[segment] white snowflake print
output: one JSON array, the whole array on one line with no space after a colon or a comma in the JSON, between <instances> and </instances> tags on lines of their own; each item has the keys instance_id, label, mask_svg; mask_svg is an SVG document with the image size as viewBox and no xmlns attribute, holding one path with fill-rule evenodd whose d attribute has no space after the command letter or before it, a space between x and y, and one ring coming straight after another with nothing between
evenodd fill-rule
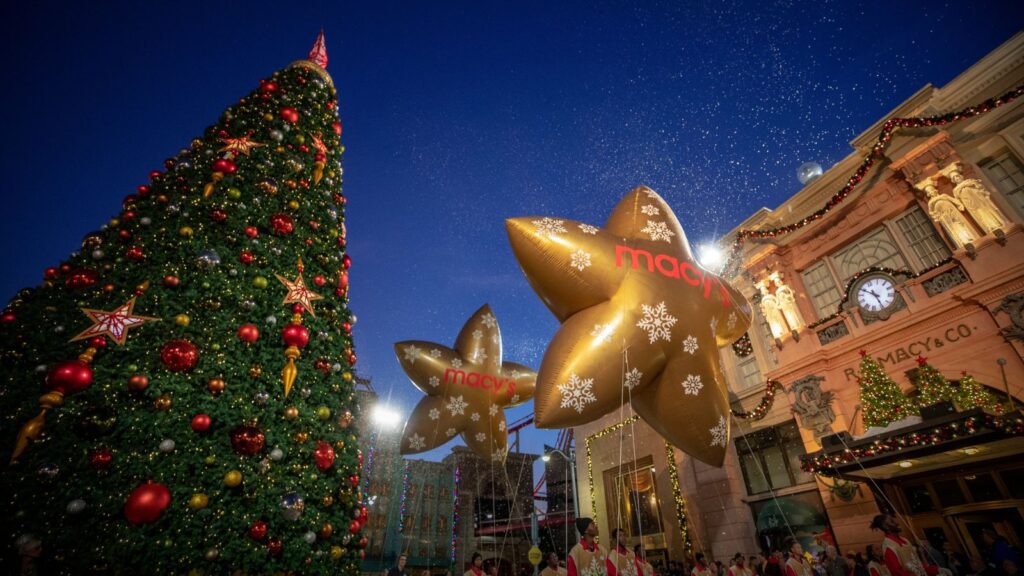
<instances>
[{"instance_id":1,"label":"white snowflake print","mask_svg":"<svg viewBox=\"0 0 1024 576\"><path fill-rule=\"evenodd\" d=\"M475 412L471 413L470 417L473 422L478 422L480 419L480 415L478 412Z\"/></svg>"},{"instance_id":2,"label":"white snowflake print","mask_svg":"<svg viewBox=\"0 0 1024 576\"><path fill-rule=\"evenodd\" d=\"M692 355L698 350L698 343L696 338L692 335L688 335L686 339L684 339L683 344L683 350Z\"/></svg>"},{"instance_id":3,"label":"white snowflake print","mask_svg":"<svg viewBox=\"0 0 1024 576\"><path fill-rule=\"evenodd\" d=\"M414 364L420 352L419 348L414 345L409 345L404 348L404 359L411 364Z\"/></svg>"},{"instance_id":4,"label":"white snowflake print","mask_svg":"<svg viewBox=\"0 0 1024 576\"><path fill-rule=\"evenodd\" d=\"M485 313L481 318L481 322L488 328L492 328L496 326L496 319L493 314L489 313Z\"/></svg>"},{"instance_id":5,"label":"white snowflake print","mask_svg":"<svg viewBox=\"0 0 1024 576\"><path fill-rule=\"evenodd\" d=\"M511 397L510 402L512 404L518 404L520 401L520 396L517 394L515 394Z\"/></svg>"},{"instance_id":6,"label":"white snowflake print","mask_svg":"<svg viewBox=\"0 0 1024 576\"><path fill-rule=\"evenodd\" d=\"M625 374L625 387L628 389L632 389L640 384L643 376L643 373L634 367Z\"/></svg>"},{"instance_id":7,"label":"white snowflake print","mask_svg":"<svg viewBox=\"0 0 1024 576\"><path fill-rule=\"evenodd\" d=\"M636 325L644 330L648 333L650 343L652 344L659 340L665 340L667 341L671 339L671 327L676 324L677 318L669 314L664 301L655 306L649 306L642 303L642 311L644 315Z\"/></svg>"},{"instance_id":8,"label":"white snowflake print","mask_svg":"<svg viewBox=\"0 0 1024 576\"><path fill-rule=\"evenodd\" d=\"M611 343L614 332L613 326L610 324L595 324L590 334L594 338L597 343L602 344Z\"/></svg>"},{"instance_id":9,"label":"white snowflake print","mask_svg":"<svg viewBox=\"0 0 1024 576\"><path fill-rule=\"evenodd\" d=\"M433 420L438 420L440 417L440 411L436 408L430 410L428 414L430 419Z\"/></svg>"},{"instance_id":10,"label":"white snowflake print","mask_svg":"<svg viewBox=\"0 0 1024 576\"><path fill-rule=\"evenodd\" d=\"M478 348L474 353L474 358L477 363L483 363L488 357L487 353L481 348Z\"/></svg>"},{"instance_id":11,"label":"white snowflake print","mask_svg":"<svg viewBox=\"0 0 1024 576\"><path fill-rule=\"evenodd\" d=\"M463 363L462 359L458 358L454 358L451 362L451 367L456 369L460 369L462 367Z\"/></svg>"},{"instance_id":12,"label":"white snowflake print","mask_svg":"<svg viewBox=\"0 0 1024 576\"><path fill-rule=\"evenodd\" d=\"M648 198L658 198L658 197L657 193L652 190L647 189L649 190L645 190L646 195L647 193Z\"/></svg>"},{"instance_id":13,"label":"white snowflake print","mask_svg":"<svg viewBox=\"0 0 1024 576\"><path fill-rule=\"evenodd\" d=\"M710 444L710 446L719 446L724 448L726 446L727 436L727 430L725 416L720 416L717 425L709 429L712 437Z\"/></svg>"},{"instance_id":14,"label":"white snowflake print","mask_svg":"<svg viewBox=\"0 0 1024 576\"><path fill-rule=\"evenodd\" d=\"M567 231L564 226L564 222L565 221L546 217L539 220L535 220L531 222L537 227L534 234L541 235L545 235L549 237L556 237L560 233L566 233Z\"/></svg>"},{"instance_id":15,"label":"white snowflake print","mask_svg":"<svg viewBox=\"0 0 1024 576\"><path fill-rule=\"evenodd\" d=\"M450 398L446 408L451 414L452 416L457 415L464 415L465 409L470 405L466 402L465 402L462 395Z\"/></svg>"},{"instance_id":16,"label":"white snowflake print","mask_svg":"<svg viewBox=\"0 0 1024 576\"><path fill-rule=\"evenodd\" d=\"M734 311L728 316L727 323L727 329L731 331L735 326L737 321L737 317Z\"/></svg>"},{"instance_id":17,"label":"white snowflake print","mask_svg":"<svg viewBox=\"0 0 1024 576\"><path fill-rule=\"evenodd\" d=\"M440 383L440 381L439 377L435 376L431 376L428 381L430 386L434 387L438 387Z\"/></svg>"},{"instance_id":18,"label":"white snowflake print","mask_svg":"<svg viewBox=\"0 0 1024 576\"><path fill-rule=\"evenodd\" d=\"M504 432L506 429L506 423L503 419L503 421L499 422L498 429L499 427L499 431Z\"/></svg>"},{"instance_id":19,"label":"white snowflake print","mask_svg":"<svg viewBox=\"0 0 1024 576\"><path fill-rule=\"evenodd\" d=\"M512 379L516 379L520 378L521 374L518 370L515 370L511 371L510 376Z\"/></svg>"},{"instance_id":20,"label":"white snowflake print","mask_svg":"<svg viewBox=\"0 0 1024 576\"><path fill-rule=\"evenodd\" d=\"M653 205L644 205L641 209L642 213L649 216L660 215L660 209Z\"/></svg>"},{"instance_id":21,"label":"white snowflake print","mask_svg":"<svg viewBox=\"0 0 1024 576\"><path fill-rule=\"evenodd\" d=\"M681 384L686 395L697 395L703 387L703 384L699 375L690 374Z\"/></svg>"},{"instance_id":22,"label":"white snowflake print","mask_svg":"<svg viewBox=\"0 0 1024 576\"><path fill-rule=\"evenodd\" d=\"M486 434L482 432L478 432L475 436L475 440L478 442L484 442L486 439Z\"/></svg>"},{"instance_id":23,"label":"white snowflake print","mask_svg":"<svg viewBox=\"0 0 1024 576\"><path fill-rule=\"evenodd\" d=\"M440 350L438 349L432 349L430 352L430 356L433 358L440 358L442 354Z\"/></svg>"},{"instance_id":24,"label":"white snowflake print","mask_svg":"<svg viewBox=\"0 0 1024 576\"><path fill-rule=\"evenodd\" d=\"M591 255L583 250L578 248L571 256L570 266L582 272L586 268L592 265L591 260Z\"/></svg>"},{"instance_id":25,"label":"white snowflake print","mask_svg":"<svg viewBox=\"0 0 1024 576\"><path fill-rule=\"evenodd\" d=\"M648 220L647 226L641 229L641 231L649 235L652 241L659 241L670 242L675 233L667 228L667 224L663 222L656 222Z\"/></svg>"},{"instance_id":26,"label":"white snowflake print","mask_svg":"<svg viewBox=\"0 0 1024 576\"><path fill-rule=\"evenodd\" d=\"M498 413L499 409L497 405L492 403L489 407L489 414L490 416L494 416Z\"/></svg>"},{"instance_id":27,"label":"white snowflake print","mask_svg":"<svg viewBox=\"0 0 1024 576\"><path fill-rule=\"evenodd\" d=\"M481 330L477 329L472 333L472 337L475 339L481 339L483 335L483 333Z\"/></svg>"},{"instance_id":28,"label":"white snowflake print","mask_svg":"<svg viewBox=\"0 0 1024 576\"><path fill-rule=\"evenodd\" d=\"M410 449L418 451L424 449L426 444L424 438L415 433L408 438L408 444Z\"/></svg>"},{"instance_id":29,"label":"white snowflake print","mask_svg":"<svg viewBox=\"0 0 1024 576\"><path fill-rule=\"evenodd\" d=\"M491 342L494 344L498 344L500 340L499 335L497 334L492 334L491 337Z\"/></svg>"},{"instance_id":30,"label":"white snowflake print","mask_svg":"<svg viewBox=\"0 0 1024 576\"><path fill-rule=\"evenodd\" d=\"M588 224L579 224L578 227L583 233L592 235L596 235L599 230L600 229L596 227Z\"/></svg>"},{"instance_id":31,"label":"white snowflake print","mask_svg":"<svg viewBox=\"0 0 1024 576\"><path fill-rule=\"evenodd\" d=\"M574 371L570 376L568 382L558 385L559 391L562 395L560 408L564 408L569 407L577 410L581 414L586 405L598 401L592 390L594 379L590 378L582 379Z\"/></svg>"},{"instance_id":32,"label":"white snowflake print","mask_svg":"<svg viewBox=\"0 0 1024 576\"><path fill-rule=\"evenodd\" d=\"M500 451L496 451L492 453L491 458L493 462L501 462L503 458L503 453Z\"/></svg>"},{"instance_id":33,"label":"white snowflake print","mask_svg":"<svg viewBox=\"0 0 1024 576\"><path fill-rule=\"evenodd\" d=\"M445 433L448 437L452 437L456 435L457 431L453 428L448 428Z\"/></svg>"}]
</instances>

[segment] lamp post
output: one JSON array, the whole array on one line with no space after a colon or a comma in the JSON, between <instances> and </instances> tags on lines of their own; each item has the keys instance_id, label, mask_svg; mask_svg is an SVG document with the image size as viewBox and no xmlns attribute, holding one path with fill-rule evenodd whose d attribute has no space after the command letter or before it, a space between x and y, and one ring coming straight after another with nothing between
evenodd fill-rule
<instances>
[{"instance_id":1,"label":"lamp post","mask_svg":"<svg viewBox=\"0 0 1024 576\"><path fill-rule=\"evenodd\" d=\"M541 457L544 462L549 462L551 458L551 454L554 453L560 454L570 465L572 487L574 507L574 515L578 518L580 513L576 475L576 465L575 458L568 455L555 447L547 452Z\"/></svg>"}]
</instances>

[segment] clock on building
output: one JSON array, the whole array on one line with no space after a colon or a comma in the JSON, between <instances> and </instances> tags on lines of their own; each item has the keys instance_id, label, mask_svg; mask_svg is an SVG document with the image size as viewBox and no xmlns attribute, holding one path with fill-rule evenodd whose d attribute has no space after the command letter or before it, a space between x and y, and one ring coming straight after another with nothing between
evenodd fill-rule
<instances>
[{"instance_id":1,"label":"clock on building","mask_svg":"<svg viewBox=\"0 0 1024 576\"><path fill-rule=\"evenodd\" d=\"M851 285L846 296L846 304L851 307L856 306L862 319L867 323L877 320L886 320L894 312L907 306L897 288L899 281L907 279L904 274L897 274L898 278L886 272L880 271L871 271L863 274Z\"/></svg>"}]
</instances>

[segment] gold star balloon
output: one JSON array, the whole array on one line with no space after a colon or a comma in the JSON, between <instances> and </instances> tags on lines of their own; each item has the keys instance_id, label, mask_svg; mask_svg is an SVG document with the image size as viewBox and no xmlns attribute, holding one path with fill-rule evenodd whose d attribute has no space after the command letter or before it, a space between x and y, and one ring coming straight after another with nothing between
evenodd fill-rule
<instances>
[{"instance_id":1,"label":"gold star balloon","mask_svg":"<svg viewBox=\"0 0 1024 576\"><path fill-rule=\"evenodd\" d=\"M474 452L489 461L503 462L509 448L504 408L520 404L533 397L536 373L527 367L516 363L503 361L501 335L497 321L489 306L485 304L469 318L458 335L454 349L435 343L423 341L403 341L394 345L400 364L415 386L427 395L414 409L405 426L400 447L401 454L420 453L444 444L459 434Z\"/></svg>"},{"instance_id":2,"label":"gold star balloon","mask_svg":"<svg viewBox=\"0 0 1024 576\"><path fill-rule=\"evenodd\" d=\"M700 460L720 467L729 437L729 410L726 385L719 365L718 348L738 339L750 325L751 309L744 297L724 280L697 265L682 228L671 209L657 193L642 186L628 193L614 210L603 228L565 219L542 217L508 219L506 223L512 248L532 287L562 324L544 354L538 375L534 417L539 428L563 428L593 421L628 401L644 420L671 443Z\"/></svg>"},{"instance_id":3,"label":"gold star balloon","mask_svg":"<svg viewBox=\"0 0 1024 576\"><path fill-rule=\"evenodd\" d=\"M113 311L105 311L93 309L82 308L83 312L92 320L93 324L85 330L73 337L70 341L83 340L98 336L107 336L119 345L125 345L129 329L151 321L159 321L159 318L134 315L133 311L136 299L134 297Z\"/></svg>"}]
</instances>

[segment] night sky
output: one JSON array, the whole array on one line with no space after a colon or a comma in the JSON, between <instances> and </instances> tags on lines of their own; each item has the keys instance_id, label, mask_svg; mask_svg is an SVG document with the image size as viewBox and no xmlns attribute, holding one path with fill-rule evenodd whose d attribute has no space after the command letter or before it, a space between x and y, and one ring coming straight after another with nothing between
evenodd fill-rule
<instances>
[{"instance_id":1,"label":"night sky","mask_svg":"<svg viewBox=\"0 0 1024 576\"><path fill-rule=\"evenodd\" d=\"M851 152L847 142L928 82L940 87L1023 27L1020 2L693 2L675 0L663 2L201 2L3 3L5 82L0 95L5 141L0 167L5 223L0 229L0 292L5 300L21 287L40 283L43 271L77 248L83 235L116 214L122 198L262 78L306 55L319 29L324 28L342 116L352 307L359 320L355 332L360 372L407 414L420 397L400 369L391 349L394 341L419 338L451 345L464 322L483 302L492 305L504 335L505 359L537 367L557 323L528 286L509 248L503 219L518 216L560 216L601 225L623 194L641 182L655 189L671 204L694 245L721 236L761 206L775 206L800 189L795 168L808 160L828 167ZM536 452L557 433L527 429L523 447ZM510 412L510 422L533 410L529 404ZM447 446L427 455L443 458Z\"/></svg>"}]
</instances>

